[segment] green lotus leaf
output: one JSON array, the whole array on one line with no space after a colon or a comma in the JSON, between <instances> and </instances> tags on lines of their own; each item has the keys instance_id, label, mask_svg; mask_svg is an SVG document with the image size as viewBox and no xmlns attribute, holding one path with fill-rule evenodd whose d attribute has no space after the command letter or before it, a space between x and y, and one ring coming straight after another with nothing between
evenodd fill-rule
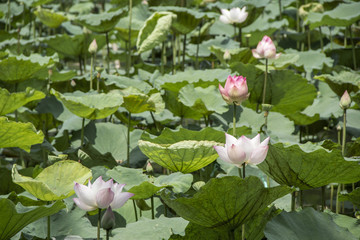
<instances>
[{"instance_id":1,"label":"green lotus leaf","mask_svg":"<svg viewBox=\"0 0 360 240\"><path fill-rule=\"evenodd\" d=\"M40 6L44 4L50 3L51 2L55 0L27 0L29 1L25 1L24 3L29 6L34 7Z\"/></svg>"},{"instance_id":2,"label":"green lotus leaf","mask_svg":"<svg viewBox=\"0 0 360 240\"><path fill-rule=\"evenodd\" d=\"M360 206L360 188L356 188L355 190L350 193L340 195L339 197L339 201L349 201L355 205L358 206Z\"/></svg>"},{"instance_id":3,"label":"green lotus leaf","mask_svg":"<svg viewBox=\"0 0 360 240\"><path fill-rule=\"evenodd\" d=\"M110 115L117 111L119 107L123 102L122 96L118 94L112 93L105 94L103 93L98 94L95 92L85 93L78 91L72 93L68 93L62 94L53 89L52 88L51 94L55 95L57 99L61 101L71 112L80 117L94 120L95 119L100 119L105 118Z\"/></svg>"},{"instance_id":4,"label":"green lotus leaf","mask_svg":"<svg viewBox=\"0 0 360 240\"><path fill-rule=\"evenodd\" d=\"M181 128L179 131L172 131L168 129L165 129L160 136L153 138L148 134L144 132L138 143L140 150L150 159L162 166L169 169L174 172L190 173L208 165L212 162L215 161L218 156L213 147L215 145L220 145L224 140L224 133L210 128L206 128L200 131L193 131Z\"/></svg>"},{"instance_id":5,"label":"green lotus leaf","mask_svg":"<svg viewBox=\"0 0 360 240\"><path fill-rule=\"evenodd\" d=\"M43 143L44 138L44 134L40 131L36 131L35 127L30 123L23 123L10 121L5 117L0 117L0 148L13 147L18 147L28 152L30 152L31 145Z\"/></svg>"},{"instance_id":6,"label":"green lotus leaf","mask_svg":"<svg viewBox=\"0 0 360 240\"><path fill-rule=\"evenodd\" d=\"M202 87L204 88L210 86L208 85L213 85L218 86L219 82L224 82L231 73L228 69L209 69L205 70L189 70L184 72L180 72L174 75L166 74L157 78L155 81L155 85L161 86L161 88L175 92L179 92L181 88L185 86L190 83L194 84L194 87Z\"/></svg>"},{"instance_id":7,"label":"green lotus leaf","mask_svg":"<svg viewBox=\"0 0 360 240\"><path fill-rule=\"evenodd\" d=\"M343 158L340 150L336 149L329 151L326 149L311 143L295 145L288 145L280 143L269 146L267 157L258 167L277 182L284 185L297 187L303 190L320 187L334 182L341 183L352 183L360 180L360 165L355 161L348 161Z\"/></svg>"},{"instance_id":8,"label":"green lotus leaf","mask_svg":"<svg viewBox=\"0 0 360 240\"><path fill-rule=\"evenodd\" d=\"M334 71L332 75L328 74L324 74L316 76L313 78L323 81L327 83L331 89L332 90L340 97L342 96L346 89L349 93L352 92L357 92L360 88L360 76L357 72L351 71L342 71L338 73Z\"/></svg>"},{"instance_id":9,"label":"green lotus leaf","mask_svg":"<svg viewBox=\"0 0 360 240\"><path fill-rule=\"evenodd\" d=\"M77 22L83 26L84 26L92 31L100 33L105 33L111 31L115 26L122 16L126 13L123 9L118 9L120 10L109 12L105 12L98 14L88 14L79 16L76 20L76 22Z\"/></svg>"},{"instance_id":10,"label":"green lotus leaf","mask_svg":"<svg viewBox=\"0 0 360 240\"><path fill-rule=\"evenodd\" d=\"M27 87L25 91L26 92L9 93L8 89L0 88L0 107L0 115L5 115L9 113L11 113L20 107L32 101L41 99L45 97L45 95L43 92Z\"/></svg>"},{"instance_id":11,"label":"green lotus leaf","mask_svg":"<svg viewBox=\"0 0 360 240\"><path fill-rule=\"evenodd\" d=\"M183 193L187 192L190 188L193 181L193 175L189 174L183 174L179 172L176 172L169 175L162 175L158 177L154 180L154 185L158 186L162 186L166 187L171 186L174 193Z\"/></svg>"},{"instance_id":12,"label":"green lotus leaf","mask_svg":"<svg viewBox=\"0 0 360 240\"><path fill-rule=\"evenodd\" d=\"M126 183L125 188L124 186L125 191L129 191L132 187L137 186L143 183L144 182L148 182L148 177L144 174L143 173L143 169L140 169L128 168L120 166L116 166L116 167L106 172L106 175L112 178L117 182L121 184Z\"/></svg>"},{"instance_id":13,"label":"green lotus leaf","mask_svg":"<svg viewBox=\"0 0 360 240\"><path fill-rule=\"evenodd\" d=\"M321 13L310 12L306 19L305 24L310 24L310 29L314 29L320 26L348 26L360 20L359 12L358 9L360 9L360 2L351 2L349 3L344 3L340 4L335 8L329 11Z\"/></svg>"},{"instance_id":14,"label":"green lotus leaf","mask_svg":"<svg viewBox=\"0 0 360 240\"><path fill-rule=\"evenodd\" d=\"M179 96L179 101L183 103L184 105L189 107L201 114L207 116L215 112L221 114L228 111L228 106L221 96L217 87L213 85L206 88L196 87L195 89L193 84L189 84L180 89Z\"/></svg>"},{"instance_id":15,"label":"green lotus leaf","mask_svg":"<svg viewBox=\"0 0 360 240\"><path fill-rule=\"evenodd\" d=\"M162 216L153 220L152 219L142 218L138 222L128 224L125 228L119 228L112 231L113 236L114 234L114 239L136 239L140 240L153 239L170 239L171 234L179 234L183 235L185 229L188 223L188 221L178 217L173 218L169 218Z\"/></svg>"},{"instance_id":16,"label":"green lotus leaf","mask_svg":"<svg viewBox=\"0 0 360 240\"><path fill-rule=\"evenodd\" d=\"M243 224L252 221L256 215L275 200L291 192L291 188L284 186L279 186L271 188L265 188L259 178L252 176L243 179L233 176L218 178L213 178L196 193L191 197L179 197L168 190L162 192L161 197L168 206L174 210L178 215L191 222L201 226L224 231L234 230Z\"/></svg>"},{"instance_id":17,"label":"green lotus leaf","mask_svg":"<svg viewBox=\"0 0 360 240\"><path fill-rule=\"evenodd\" d=\"M289 70L279 70L277 71L270 71L268 78L265 102L273 105L272 111L279 112L286 115L298 112L303 110L312 103L317 94L316 88L305 79ZM258 104L261 104L262 100L264 76L264 72L260 70L253 65L238 63L231 66L232 70L236 71L247 78L247 83L250 93L249 102L252 104L245 104L245 106L256 109Z\"/></svg>"},{"instance_id":18,"label":"green lotus leaf","mask_svg":"<svg viewBox=\"0 0 360 240\"><path fill-rule=\"evenodd\" d=\"M105 73L102 73L101 75L101 79L103 79L105 84L105 85L109 86L114 85L119 88L124 89L129 87L133 87L138 89L145 93L148 93L152 88L152 86L146 82L144 81L123 76L118 76Z\"/></svg>"},{"instance_id":19,"label":"green lotus leaf","mask_svg":"<svg viewBox=\"0 0 360 240\"><path fill-rule=\"evenodd\" d=\"M164 110L165 106L165 104L162 98L160 93L155 93L149 96L136 90L135 88L131 87L130 87L121 92L124 94L123 98L124 102L121 107L125 107L130 113L139 113L147 111L151 111L153 112L160 113Z\"/></svg>"},{"instance_id":20,"label":"green lotus leaf","mask_svg":"<svg viewBox=\"0 0 360 240\"><path fill-rule=\"evenodd\" d=\"M265 228L264 232L267 239L272 240L290 240L288 239L297 240L303 240L324 239L333 240L344 239L353 240L358 239L354 236L345 228L340 227L333 221L324 213L317 212L313 208L309 207L310 208L306 208L299 212L288 212L284 211L280 214L268 222Z\"/></svg>"},{"instance_id":21,"label":"green lotus leaf","mask_svg":"<svg viewBox=\"0 0 360 240\"><path fill-rule=\"evenodd\" d=\"M51 28L55 28L59 27L62 23L62 22L67 21L67 17L64 16L64 15L57 13L56 13L53 11L41 8L37 9L39 10L34 11L34 13L41 22L45 25Z\"/></svg>"},{"instance_id":22,"label":"green lotus leaf","mask_svg":"<svg viewBox=\"0 0 360 240\"><path fill-rule=\"evenodd\" d=\"M136 45L139 53L147 51L153 48L167 39L167 36L173 21L176 17L176 15L170 12L155 12L148 18L142 28L141 28L138 36Z\"/></svg>"},{"instance_id":23,"label":"green lotus leaf","mask_svg":"<svg viewBox=\"0 0 360 240\"><path fill-rule=\"evenodd\" d=\"M10 199L0 198L0 239L11 239L14 235L20 231L27 225L41 218L49 216L54 214L61 210L61 209L66 207L66 205L60 201L55 202L54 204L48 206L30 207L24 207L20 204L15 205Z\"/></svg>"},{"instance_id":24,"label":"green lotus leaf","mask_svg":"<svg viewBox=\"0 0 360 240\"><path fill-rule=\"evenodd\" d=\"M230 64L238 62L247 63L251 63L255 61L255 59L252 55L251 49L247 48L238 48L238 46L236 46L236 48L229 49L217 46L212 46L209 48L212 53L214 53L221 63L226 64L224 63L228 63ZM227 50L230 53L231 57L228 61L224 60L224 55Z\"/></svg>"},{"instance_id":25,"label":"green lotus leaf","mask_svg":"<svg viewBox=\"0 0 360 240\"><path fill-rule=\"evenodd\" d=\"M53 73L51 77L51 82L62 82L70 80L76 76L77 76L77 74L74 70L67 71L62 70L64 71L53 70Z\"/></svg>"},{"instance_id":26,"label":"green lotus leaf","mask_svg":"<svg viewBox=\"0 0 360 240\"><path fill-rule=\"evenodd\" d=\"M146 199L152 196L164 187L159 187L147 181L145 181L140 184L140 185L132 187L129 191L130 192L135 194L132 198L132 199L137 200L142 199Z\"/></svg>"},{"instance_id":27,"label":"green lotus leaf","mask_svg":"<svg viewBox=\"0 0 360 240\"><path fill-rule=\"evenodd\" d=\"M74 182L77 182L81 184L85 183L92 177L91 170L85 167L79 163L75 161L69 160L63 160L56 163L46 168L38 175L34 178L23 176L19 174L16 168L16 165L13 166L12 172L13 182L23 187L27 191L37 198L44 201L52 201L64 199L74 194Z\"/></svg>"},{"instance_id":28,"label":"green lotus leaf","mask_svg":"<svg viewBox=\"0 0 360 240\"><path fill-rule=\"evenodd\" d=\"M330 215L331 219L339 226L345 228L347 228L355 237L360 238L360 224L357 218L351 217L346 215L338 214L332 212L328 209L325 210L326 214Z\"/></svg>"},{"instance_id":29,"label":"green lotus leaf","mask_svg":"<svg viewBox=\"0 0 360 240\"><path fill-rule=\"evenodd\" d=\"M0 80L5 81L14 82L18 82L33 78L36 73L44 69L47 69L48 66L54 63L54 61L52 58L40 57L36 54L32 54L30 57L20 56L9 57L0 61L0 72L2 73L0 76Z\"/></svg>"},{"instance_id":30,"label":"green lotus leaf","mask_svg":"<svg viewBox=\"0 0 360 240\"><path fill-rule=\"evenodd\" d=\"M93 2L80 2L71 6L69 10L70 13L77 13L81 15L83 14L87 14L91 12L91 11L95 6Z\"/></svg>"}]
</instances>

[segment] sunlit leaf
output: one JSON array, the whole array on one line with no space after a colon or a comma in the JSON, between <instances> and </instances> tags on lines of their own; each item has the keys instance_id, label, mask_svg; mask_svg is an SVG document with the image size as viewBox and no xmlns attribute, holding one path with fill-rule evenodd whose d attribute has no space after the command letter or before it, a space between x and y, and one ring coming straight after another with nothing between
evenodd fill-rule
<instances>
[{"instance_id":1,"label":"sunlit leaf","mask_svg":"<svg viewBox=\"0 0 360 240\"><path fill-rule=\"evenodd\" d=\"M318 79L327 83L331 89L333 91L340 97L342 96L346 89L349 93L352 92L357 92L360 88L360 76L357 72L349 71L342 71L338 73L334 71L332 75L328 74L324 74L313 77L316 79Z\"/></svg>"},{"instance_id":2,"label":"sunlit leaf","mask_svg":"<svg viewBox=\"0 0 360 240\"><path fill-rule=\"evenodd\" d=\"M37 9L39 10L34 11L34 13L41 22L45 25L51 28L55 28L59 27L62 23L62 22L67 21L67 19L64 15L57 13L56 13L53 11L41 8Z\"/></svg>"}]
</instances>

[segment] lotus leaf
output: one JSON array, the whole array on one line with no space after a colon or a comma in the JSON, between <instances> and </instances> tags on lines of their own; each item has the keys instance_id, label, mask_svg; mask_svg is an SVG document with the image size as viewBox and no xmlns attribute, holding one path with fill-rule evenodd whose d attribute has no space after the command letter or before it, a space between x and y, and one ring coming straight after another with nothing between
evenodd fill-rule
<instances>
[{"instance_id":1,"label":"lotus leaf","mask_svg":"<svg viewBox=\"0 0 360 240\"><path fill-rule=\"evenodd\" d=\"M146 21L144 25L140 30L136 45L139 53L147 51L153 48L167 39L167 35L170 28L172 24L173 19L175 19L176 15L170 12L156 12L150 16Z\"/></svg>"},{"instance_id":2,"label":"lotus leaf","mask_svg":"<svg viewBox=\"0 0 360 240\"><path fill-rule=\"evenodd\" d=\"M125 95L123 97L124 103L121 105L124 107L131 113L140 113L146 111L150 111L158 113L160 113L164 110L165 106L165 103L164 103L160 93L155 93L149 96L136 90L135 88L131 87L130 87L126 89L121 92Z\"/></svg>"},{"instance_id":3,"label":"lotus leaf","mask_svg":"<svg viewBox=\"0 0 360 240\"><path fill-rule=\"evenodd\" d=\"M98 94L94 92L86 93L81 92L77 91L73 93L68 93L62 94L53 89L52 88L51 93L59 100L73 113L80 117L90 119L101 119L106 117L116 112L120 105L122 104L123 100L121 95L112 93L105 94L103 93Z\"/></svg>"},{"instance_id":4,"label":"lotus leaf","mask_svg":"<svg viewBox=\"0 0 360 240\"><path fill-rule=\"evenodd\" d=\"M180 90L179 95L179 101L183 103L184 105L189 107L201 114L207 116L215 112L221 114L227 111L228 107L225 101L223 101L221 96L217 87L213 85L206 88L196 87L195 89L193 84L188 84Z\"/></svg>"},{"instance_id":5,"label":"lotus leaf","mask_svg":"<svg viewBox=\"0 0 360 240\"><path fill-rule=\"evenodd\" d=\"M299 212L288 212L284 211L279 215L275 217L271 220L267 224L264 231L266 238L270 240L302 240L325 239L333 240L344 239L353 240L358 239L350 233L347 229L340 227L333 221L324 213L317 212L313 208L309 207L310 208L306 208Z\"/></svg>"},{"instance_id":6,"label":"lotus leaf","mask_svg":"<svg viewBox=\"0 0 360 240\"><path fill-rule=\"evenodd\" d=\"M193 181L193 175L189 174L183 174L179 172L178 172L168 175L164 175L157 177L154 181L154 185L158 186L162 186L166 187L169 186L173 187L172 191L176 193L183 193L187 192L190 188Z\"/></svg>"},{"instance_id":7,"label":"lotus leaf","mask_svg":"<svg viewBox=\"0 0 360 240\"><path fill-rule=\"evenodd\" d=\"M66 207L65 204L60 201L56 201L54 204L47 206L32 207L28 208L24 207L20 204L15 205L13 202L7 199L1 198L0 201L0 239L11 239L14 235L20 231L27 225L41 218L52 215L56 213L62 209Z\"/></svg>"},{"instance_id":8,"label":"lotus leaf","mask_svg":"<svg viewBox=\"0 0 360 240\"><path fill-rule=\"evenodd\" d=\"M168 206L174 210L178 215L191 222L201 226L216 229L222 231L227 231L234 230L243 224L252 221L254 217L275 200L293 191L285 186L279 186L271 188L265 188L258 177L250 176L244 179L233 176L219 178L213 178L196 193L191 197L179 197L168 190L162 192L161 197Z\"/></svg>"},{"instance_id":9,"label":"lotus leaf","mask_svg":"<svg viewBox=\"0 0 360 240\"><path fill-rule=\"evenodd\" d=\"M120 10L109 12L105 12L98 14L88 14L79 16L76 21L79 23L92 31L100 33L105 33L111 31L115 26L122 16L126 13L123 9L118 9Z\"/></svg>"},{"instance_id":10,"label":"lotus leaf","mask_svg":"<svg viewBox=\"0 0 360 240\"><path fill-rule=\"evenodd\" d=\"M26 92L9 93L8 89L0 88L0 107L0 115L5 115L9 113L11 113L20 107L32 101L41 99L45 97L44 93L28 87L25 91Z\"/></svg>"},{"instance_id":11,"label":"lotus leaf","mask_svg":"<svg viewBox=\"0 0 360 240\"><path fill-rule=\"evenodd\" d=\"M132 188L132 187L137 186L146 181L148 181L148 177L144 174L142 169L138 169L128 168L120 166L118 166L108 171L107 170L106 175L112 178L117 182L121 184L126 183L124 189L127 191Z\"/></svg>"},{"instance_id":12,"label":"lotus leaf","mask_svg":"<svg viewBox=\"0 0 360 240\"><path fill-rule=\"evenodd\" d=\"M352 92L357 92L360 88L360 76L357 72L351 71L342 71L338 73L334 71L332 75L328 74L324 74L316 76L313 78L323 81L327 83L331 89L332 90L340 97L342 96L346 89L349 93Z\"/></svg>"},{"instance_id":13,"label":"lotus leaf","mask_svg":"<svg viewBox=\"0 0 360 240\"><path fill-rule=\"evenodd\" d=\"M353 203L354 205L359 206L360 206L360 188L356 188L355 190L350 193L345 194L341 195L340 194L339 201L349 201Z\"/></svg>"},{"instance_id":14,"label":"lotus leaf","mask_svg":"<svg viewBox=\"0 0 360 240\"><path fill-rule=\"evenodd\" d=\"M13 182L23 187L27 191L39 199L45 201L52 201L64 199L74 194L74 181L82 184L86 183L92 176L91 174L91 170L85 167L79 163L75 161L69 160L63 160L65 161L60 161L46 168L38 175L34 178L32 178L20 175L17 170L14 164L12 171Z\"/></svg>"},{"instance_id":15,"label":"lotus leaf","mask_svg":"<svg viewBox=\"0 0 360 240\"><path fill-rule=\"evenodd\" d=\"M110 85L114 85L119 88L124 89L129 87L133 87L138 89L147 94L152 88L153 87L149 84L147 82L136 79L130 78L123 76L118 76L105 73L102 73L101 76L102 80L103 78L104 80L105 85L109 86Z\"/></svg>"},{"instance_id":16,"label":"lotus leaf","mask_svg":"<svg viewBox=\"0 0 360 240\"><path fill-rule=\"evenodd\" d=\"M148 157L160 165L175 172L189 173L198 170L216 160L218 156L216 152L213 148L214 145L220 145L224 140L224 136L222 132L210 128L206 128L201 131L192 131L181 128L179 131L172 131L166 128L159 137L153 138L148 134L144 133L138 143L141 151Z\"/></svg>"},{"instance_id":17,"label":"lotus leaf","mask_svg":"<svg viewBox=\"0 0 360 240\"><path fill-rule=\"evenodd\" d=\"M284 185L297 187L303 190L320 187L334 182L341 183L352 183L360 180L360 165L355 161L348 161L343 158L340 150L335 149L331 151L311 143L288 145L280 143L269 146L267 157L258 167L277 182Z\"/></svg>"},{"instance_id":18,"label":"lotus leaf","mask_svg":"<svg viewBox=\"0 0 360 240\"><path fill-rule=\"evenodd\" d=\"M67 21L67 19L64 15L56 13L52 11L45 9L39 8L38 10L34 11L34 13L39 19L43 24L51 28L55 28L59 27L62 23L62 22Z\"/></svg>"},{"instance_id":19,"label":"lotus leaf","mask_svg":"<svg viewBox=\"0 0 360 240\"><path fill-rule=\"evenodd\" d=\"M10 121L4 117L0 117L0 148L11 147L18 147L28 152L30 152L31 145L42 143L44 139L44 135L41 131L37 131L31 123L23 123Z\"/></svg>"}]
</instances>

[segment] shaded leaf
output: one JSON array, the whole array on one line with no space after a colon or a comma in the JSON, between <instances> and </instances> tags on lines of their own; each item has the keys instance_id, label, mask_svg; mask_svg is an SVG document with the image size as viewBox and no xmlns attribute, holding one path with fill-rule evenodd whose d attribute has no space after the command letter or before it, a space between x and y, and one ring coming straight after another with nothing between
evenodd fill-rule
<instances>
[{"instance_id":1,"label":"shaded leaf","mask_svg":"<svg viewBox=\"0 0 360 240\"><path fill-rule=\"evenodd\" d=\"M64 15L57 13L56 13L53 11L41 8L40 8L35 11L34 12L34 13L39 20L45 25L51 28L55 28L59 27L62 23L62 22L67 21L67 19Z\"/></svg>"}]
</instances>

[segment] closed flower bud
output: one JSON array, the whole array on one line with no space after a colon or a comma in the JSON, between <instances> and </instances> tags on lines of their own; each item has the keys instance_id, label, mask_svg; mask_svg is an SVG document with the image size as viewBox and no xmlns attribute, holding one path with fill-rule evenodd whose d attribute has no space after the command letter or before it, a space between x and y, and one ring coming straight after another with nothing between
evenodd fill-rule
<instances>
[{"instance_id":1,"label":"closed flower bud","mask_svg":"<svg viewBox=\"0 0 360 240\"><path fill-rule=\"evenodd\" d=\"M346 109L350 107L351 101L350 95L348 94L347 89L342 96L340 100L340 106L342 109Z\"/></svg>"},{"instance_id":2,"label":"closed flower bud","mask_svg":"<svg viewBox=\"0 0 360 240\"><path fill-rule=\"evenodd\" d=\"M115 216L110 206L109 206L102 217L101 222L101 227L106 230L110 230L114 228L115 226Z\"/></svg>"},{"instance_id":3,"label":"closed flower bud","mask_svg":"<svg viewBox=\"0 0 360 240\"><path fill-rule=\"evenodd\" d=\"M219 89L221 94L223 98L228 104L232 104L235 103L236 105L240 105L242 101L246 100L249 96L248 89L246 81L246 78L242 76L228 76L228 77L225 84L225 88L223 88L219 83Z\"/></svg>"},{"instance_id":4,"label":"closed flower bud","mask_svg":"<svg viewBox=\"0 0 360 240\"><path fill-rule=\"evenodd\" d=\"M252 53L254 57L260 59L258 58L277 59L280 55L281 54L276 54L276 48L273 42L270 37L266 36L263 37L263 38L258 44L256 49L252 49Z\"/></svg>"},{"instance_id":5,"label":"closed flower bud","mask_svg":"<svg viewBox=\"0 0 360 240\"><path fill-rule=\"evenodd\" d=\"M88 51L92 54L96 53L98 48L97 44L96 39L94 39L89 46Z\"/></svg>"},{"instance_id":6,"label":"closed flower bud","mask_svg":"<svg viewBox=\"0 0 360 240\"><path fill-rule=\"evenodd\" d=\"M223 57L224 60L230 60L231 59L231 55L229 51L230 50L225 50Z\"/></svg>"},{"instance_id":7,"label":"closed flower bud","mask_svg":"<svg viewBox=\"0 0 360 240\"><path fill-rule=\"evenodd\" d=\"M153 172L153 168L150 162L151 161L149 161L146 166L146 172L148 173L152 173Z\"/></svg>"}]
</instances>

